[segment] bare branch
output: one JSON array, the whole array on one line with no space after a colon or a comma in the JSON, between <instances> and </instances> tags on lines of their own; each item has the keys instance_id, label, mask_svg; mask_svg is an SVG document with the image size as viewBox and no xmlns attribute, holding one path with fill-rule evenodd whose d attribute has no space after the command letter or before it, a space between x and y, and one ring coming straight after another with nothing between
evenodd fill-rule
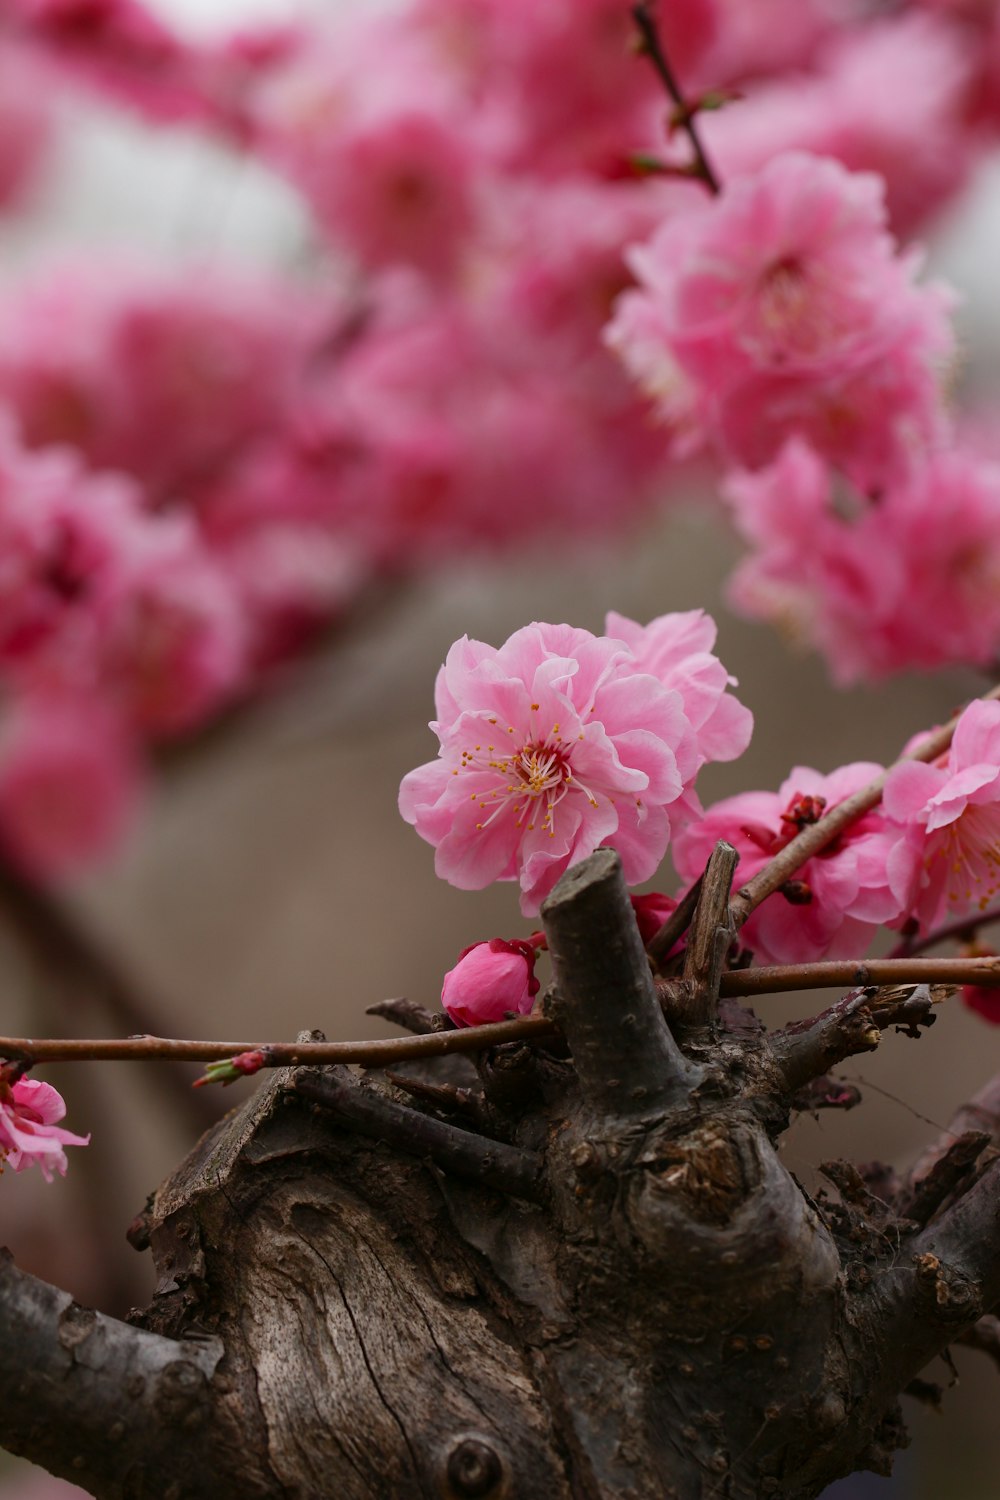
<instances>
[{"instance_id":1,"label":"bare branch","mask_svg":"<svg viewBox=\"0 0 1000 1500\"><path fill-rule=\"evenodd\" d=\"M381 1001L366 1007L365 1014L387 1019L413 1034L431 1034L441 1029L440 1022L444 1019L440 1014L436 1015L418 1003L405 998L395 998Z\"/></svg>"},{"instance_id":2,"label":"bare branch","mask_svg":"<svg viewBox=\"0 0 1000 1500\"><path fill-rule=\"evenodd\" d=\"M674 946L687 931L699 902L704 877L702 874L683 896L676 907L647 946L647 954L658 965L668 956Z\"/></svg>"},{"instance_id":3,"label":"bare branch","mask_svg":"<svg viewBox=\"0 0 1000 1500\"><path fill-rule=\"evenodd\" d=\"M1000 985L1000 958L991 956L983 958L916 958L856 960L828 960L807 964L757 967L732 971L722 976L721 992L724 997L774 994L802 989L832 988L846 986L864 987L901 986L919 984L950 986L973 984L988 987Z\"/></svg>"},{"instance_id":4,"label":"bare branch","mask_svg":"<svg viewBox=\"0 0 1000 1500\"><path fill-rule=\"evenodd\" d=\"M971 1130L958 1135L922 1175L911 1175L908 1187L899 1197L897 1204L899 1216L925 1226L943 1203L966 1184L983 1150L991 1142L988 1132Z\"/></svg>"},{"instance_id":5,"label":"bare branch","mask_svg":"<svg viewBox=\"0 0 1000 1500\"><path fill-rule=\"evenodd\" d=\"M981 1088L973 1098L961 1106L953 1116L947 1129L924 1151L910 1170L907 1180L909 1191L914 1191L920 1183L932 1173L939 1162L947 1156L955 1141L970 1134L984 1133L995 1148L1000 1148L1000 1073Z\"/></svg>"},{"instance_id":6,"label":"bare branch","mask_svg":"<svg viewBox=\"0 0 1000 1500\"><path fill-rule=\"evenodd\" d=\"M165 1496L169 1477L176 1473L178 1432L184 1431L184 1495L210 1500L218 1493L212 1451L221 1440L218 1403L211 1383L224 1349L217 1338L181 1343L133 1327L79 1306L68 1294L19 1270L5 1250L0 1253L0 1301L4 1332L0 1344L0 1445L95 1493ZM261 1495L248 1474L247 1494Z\"/></svg>"},{"instance_id":7,"label":"bare branch","mask_svg":"<svg viewBox=\"0 0 1000 1500\"><path fill-rule=\"evenodd\" d=\"M640 1117L656 1113L689 1092L696 1077L665 1023L616 852L602 848L565 873L541 909L553 965L556 995L550 1010L568 1039L584 1098L604 1115Z\"/></svg>"},{"instance_id":8,"label":"bare branch","mask_svg":"<svg viewBox=\"0 0 1000 1500\"><path fill-rule=\"evenodd\" d=\"M910 1028L933 1023L932 1005L939 996L927 986L877 990L863 989L849 994L813 1020L792 1023L770 1037L771 1048L789 1094L796 1094L814 1079L826 1074L830 1068L850 1056L877 1048L881 1040L880 1026L903 1022Z\"/></svg>"},{"instance_id":9,"label":"bare branch","mask_svg":"<svg viewBox=\"0 0 1000 1500\"><path fill-rule=\"evenodd\" d=\"M541 1161L534 1153L466 1131L403 1106L372 1089L361 1086L345 1068L295 1074L294 1093L329 1110L361 1134L386 1142L401 1151L430 1159L443 1170L522 1199L539 1202L544 1196L540 1175Z\"/></svg>"},{"instance_id":10,"label":"bare branch","mask_svg":"<svg viewBox=\"0 0 1000 1500\"><path fill-rule=\"evenodd\" d=\"M674 121L685 131L692 148L691 176L703 182L713 195L721 193L721 183L708 157L699 133L696 118L696 110L686 99L674 75L660 38L650 0L643 0L632 8L632 15L642 40L642 47L675 107Z\"/></svg>"},{"instance_id":11,"label":"bare branch","mask_svg":"<svg viewBox=\"0 0 1000 1500\"><path fill-rule=\"evenodd\" d=\"M1000 1158L981 1175L971 1188L911 1242L911 1256L884 1273L873 1293L876 1318L870 1333L881 1356L880 1376L886 1392L900 1390L943 1346L957 1339L1000 1300Z\"/></svg>"},{"instance_id":12,"label":"bare branch","mask_svg":"<svg viewBox=\"0 0 1000 1500\"><path fill-rule=\"evenodd\" d=\"M738 859L737 850L722 839L716 845L704 873L700 898L692 922L686 951L683 975L686 984L675 1012L679 1018L691 1026L710 1024L717 1017L721 977L734 932L729 912L731 886Z\"/></svg>"}]
</instances>

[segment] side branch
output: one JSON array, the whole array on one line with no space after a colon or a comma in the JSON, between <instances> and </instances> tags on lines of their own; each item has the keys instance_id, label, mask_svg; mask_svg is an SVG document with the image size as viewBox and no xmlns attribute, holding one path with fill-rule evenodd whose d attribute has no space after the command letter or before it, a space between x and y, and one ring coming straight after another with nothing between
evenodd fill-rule
<instances>
[{"instance_id":1,"label":"side branch","mask_svg":"<svg viewBox=\"0 0 1000 1500\"><path fill-rule=\"evenodd\" d=\"M877 1049L881 1039L880 1026L899 1024L909 1029L931 1025L935 1019L932 1006L953 992L948 988L922 985L913 987L891 987L880 990L864 989L852 992L811 1021L793 1023L770 1037L771 1049L789 1093L793 1094L849 1056Z\"/></svg>"},{"instance_id":2,"label":"side branch","mask_svg":"<svg viewBox=\"0 0 1000 1500\"><path fill-rule=\"evenodd\" d=\"M600 849L565 874L542 906L542 917L554 969L555 995L549 1011L568 1039L584 1098L603 1114L627 1118L655 1114L688 1093L696 1078L663 1018L648 961L630 903L619 856L612 849Z\"/></svg>"},{"instance_id":3,"label":"side branch","mask_svg":"<svg viewBox=\"0 0 1000 1500\"><path fill-rule=\"evenodd\" d=\"M992 1164L964 1195L911 1243L911 1257L882 1279L878 1299L881 1305L873 1335L884 1357L883 1377L893 1393L905 1386L944 1345L957 1339L1000 1300L1000 1159Z\"/></svg>"},{"instance_id":4,"label":"side branch","mask_svg":"<svg viewBox=\"0 0 1000 1500\"><path fill-rule=\"evenodd\" d=\"M687 101L673 72L659 35L650 0L632 6L632 16L640 35L642 48L675 107L671 123L683 129L689 140L692 150L691 176L703 182L713 195L721 193L721 183L710 161L701 138L696 119L696 107Z\"/></svg>"},{"instance_id":5,"label":"side branch","mask_svg":"<svg viewBox=\"0 0 1000 1500\"><path fill-rule=\"evenodd\" d=\"M834 807L814 824L808 826L736 893L732 905L734 920L738 929L759 905L789 880L805 862L832 842L852 823L879 803L888 774L898 766L912 761L931 762L949 748L960 716L956 715L949 723L929 734L915 751L901 757L889 768L865 787ZM1000 684L982 697L986 702L1000 698Z\"/></svg>"},{"instance_id":6,"label":"side branch","mask_svg":"<svg viewBox=\"0 0 1000 1500\"><path fill-rule=\"evenodd\" d=\"M713 851L703 877L701 892L691 926L683 971L688 990L677 1010L678 1018L691 1025L705 1025L714 1021L717 1014L721 980L728 951L735 934L729 909L731 887L738 859L736 848L721 839Z\"/></svg>"},{"instance_id":7,"label":"side branch","mask_svg":"<svg viewBox=\"0 0 1000 1500\"><path fill-rule=\"evenodd\" d=\"M0 1445L99 1495L165 1497L177 1477L178 1437L183 1432L184 1494L194 1500L216 1500L219 1459L226 1439L211 1382L224 1350L217 1339L181 1343L133 1327L79 1306L68 1294L17 1269L7 1251L0 1251L0 1302L4 1330L0 1345ZM247 1495L266 1494L252 1468L247 1434Z\"/></svg>"},{"instance_id":8,"label":"side branch","mask_svg":"<svg viewBox=\"0 0 1000 1500\"><path fill-rule=\"evenodd\" d=\"M297 1075L293 1084L295 1094L332 1112L360 1133L418 1157L430 1158L442 1170L463 1176L510 1195L531 1201L540 1201L543 1195L540 1160L535 1153L467 1131L409 1108L359 1084L348 1071L339 1069Z\"/></svg>"}]
</instances>

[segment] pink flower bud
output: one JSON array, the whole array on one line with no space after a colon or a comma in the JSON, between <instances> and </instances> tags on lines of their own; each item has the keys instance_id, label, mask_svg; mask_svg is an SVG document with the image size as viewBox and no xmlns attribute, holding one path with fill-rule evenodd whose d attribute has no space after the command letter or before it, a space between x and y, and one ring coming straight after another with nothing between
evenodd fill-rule
<instances>
[{"instance_id":1,"label":"pink flower bud","mask_svg":"<svg viewBox=\"0 0 1000 1500\"><path fill-rule=\"evenodd\" d=\"M502 1021L509 1012L528 1014L540 986L533 972L536 953L529 944L520 940L508 941L497 938L475 944L463 952L455 966L444 977L441 1000L444 1008L457 1026L468 1026Z\"/></svg>"}]
</instances>

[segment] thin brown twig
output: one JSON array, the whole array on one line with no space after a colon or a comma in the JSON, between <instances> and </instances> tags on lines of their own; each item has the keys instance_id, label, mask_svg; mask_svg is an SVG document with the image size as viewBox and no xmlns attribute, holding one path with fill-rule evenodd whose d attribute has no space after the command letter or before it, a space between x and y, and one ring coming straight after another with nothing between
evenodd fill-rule
<instances>
[{"instance_id":1,"label":"thin brown twig","mask_svg":"<svg viewBox=\"0 0 1000 1500\"><path fill-rule=\"evenodd\" d=\"M562 1035L554 1022L539 1013L514 1020L429 1034L376 1040L314 1043L174 1039L149 1036L95 1039L44 1039L0 1037L0 1057L31 1062L116 1060L219 1061L247 1052L262 1051L268 1067L338 1062L378 1068L408 1059L481 1051L513 1041L544 1041ZM730 998L804 989L840 988L846 984L877 986L892 984L978 984L1000 987L1000 957L975 959L911 959L825 962L733 971L722 976L722 994ZM668 1005L672 991L684 981L660 981L658 986Z\"/></svg>"},{"instance_id":2,"label":"thin brown twig","mask_svg":"<svg viewBox=\"0 0 1000 1500\"><path fill-rule=\"evenodd\" d=\"M693 158L688 175L704 183L713 195L721 194L721 182L707 154L698 129L696 117L697 110L685 97L672 69L662 43L650 0L643 0L632 7L632 16L641 38L643 50L675 106L674 121L685 132L691 145Z\"/></svg>"},{"instance_id":3,"label":"thin brown twig","mask_svg":"<svg viewBox=\"0 0 1000 1500\"><path fill-rule=\"evenodd\" d=\"M977 914L972 914L964 919L952 921L933 930L924 937L916 940L903 940L892 949L886 957L891 958L920 955L945 942L953 940L971 940L982 927L1000 922L1000 904Z\"/></svg>"},{"instance_id":4,"label":"thin brown twig","mask_svg":"<svg viewBox=\"0 0 1000 1500\"><path fill-rule=\"evenodd\" d=\"M815 823L806 827L748 882L735 893L730 907L737 930L761 903L794 876L804 863L832 842L852 823L878 804L888 777L897 766L914 761L930 763L949 748L960 716L956 715L945 725L929 734L917 749L900 757L895 763L866 786L834 807ZM982 702L1000 699L1000 684L983 696Z\"/></svg>"}]
</instances>

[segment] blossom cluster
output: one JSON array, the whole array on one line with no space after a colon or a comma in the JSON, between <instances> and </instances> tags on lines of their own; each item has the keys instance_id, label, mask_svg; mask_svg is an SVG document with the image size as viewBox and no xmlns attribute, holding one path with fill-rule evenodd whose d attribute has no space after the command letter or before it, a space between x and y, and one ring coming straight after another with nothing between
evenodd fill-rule
<instances>
[{"instance_id":1,"label":"blossom cluster","mask_svg":"<svg viewBox=\"0 0 1000 1500\"><path fill-rule=\"evenodd\" d=\"M809 963L825 958L862 958L880 927L902 929L913 940L985 911L1000 891L1000 700L975 700L960 715L946 751L923 760L919 738L887 775L877 763L850 763L828 774L797 765L776 792L747 791L702 809L693 786L698 770L709 760L732 760L746 748L752 726L750 714L728 690L732 680L713 653L714 625L701 612L662 616L645 627L611 613L603 637L566 625L532 624L497 648L462 637L450 651L436 684L438 758L406 775L400 789L400 812L435 849L436 873L461 889L479 889L496 880L519 880L522 913L533 916L565 871L602 845L616 849L629 885L653 877L670 843L677 871L688 890L699 879L720 839L736 848L739 884L748 883L805 830L851 797L885 780L880 796L798 866L792 878L751 912L739 939L751 957L764 964ZM545 934L475 943L445 976L441 1002L456 1025L478 1024L530 1012L539 986L533 968ZM654 891L632 899L642 941L649 944L677 906L677 897ZM969 1002L982 1012L986 1003L974 995Z\"/></svg>"},{"instance_id":2,"label":"blossom cluster","mask_svg":"<svg viewBox=\"0 0 1000 1500\"><path fill-rule=\"evenodd\" d=\"M839 837L799 868L791 885L764 901L743 927L743 941L761 963L785 963L864 955L879 927L887 926L926 936L946 923L985 912L1000 891L1000 701L975 700L960 716L949 749L935 761L903 760L889 772L879 804L849 824ZM686 883L697 879L718 839L731 841L739 853L738 880L749 880L803 829L878 777L882 766L854 762L826 776L809 767L795 767L777 792L748 792L720 801L680 834L673 847L676 868Z\"/></svg>"},{"instance_id":3,"label":"blossom cluster","mask_svg":"<svg viewBox=\"0 0 1000 1500\"><path fill-rule=\"evenodd\" d=\"M669 491L679 462L709 454L749 554L732 583L733 602L824 650L840 680L995 656L1000 639L1000 478L994 460L958 443L942 389L954 356L949 292L922 277L919 254L897 243L953 199L1000 130L1000 25L992 7L932 0L880 16L849 0L681 0L657 13L663 44L691 101L721 90L739 99L698 119L724 187L714 200L686 172L684 131L671 129L656 74L639 54L624 0L403 0L395 9L190 39L137 0L7 0L0 22L0 211L37 175L67 85L134 110L161 128L180 122L243 152L291 186L311 216L304 275L81 258L35 268L0 288L0 407L12 424L1 462L36 477L41 464L75 464L72 581L27 578L22 618L0 657L0 841L34 874L55 877L115 846L135 800L151 742L192 731L251 691L353 604L368 581L455 557L623 531ZM15 501L0 498L17 559L26 548L37 571L58 523L41 503L31 538ZM644 816L663 830L691 814L685 743L677 743L677 797ZM46 777L44 794L2 792L18 762ZM580 814L584 843L611 815ZM524 890L543 889L541 856ZM70 633L81 665L65 666ZM621 621L610 632L634 646Z\"/></svg>"}]
</instances>

